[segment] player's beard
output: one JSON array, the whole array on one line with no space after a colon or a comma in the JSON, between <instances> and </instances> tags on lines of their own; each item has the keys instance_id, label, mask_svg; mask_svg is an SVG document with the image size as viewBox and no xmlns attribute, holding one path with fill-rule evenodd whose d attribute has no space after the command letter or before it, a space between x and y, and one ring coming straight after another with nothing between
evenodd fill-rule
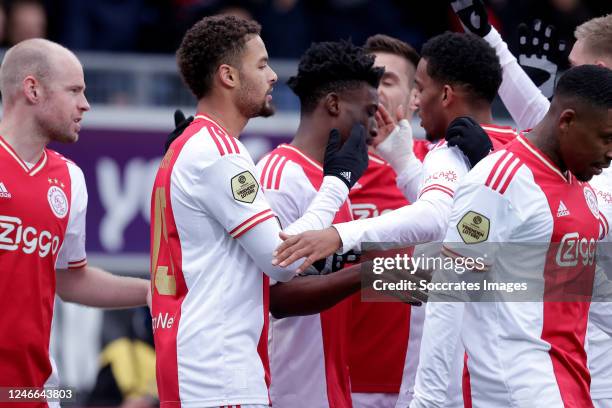
<instances>
[{"instance_id":1,"label":"player's beard","mask_svg":"<svg viewBox=\"0 0 612 408\"><path fill-rule=\"evenodd\" d=\"M55 118L48 120L42 119L37 121L41 131L41 134L46 135L50 141L54 141L62 143L74 143L78 141L78 135L72 128L72 121L70 124L66 124L66 126L61 126Z\"/></svg>"},{"instance_id":2,"label":"player's beard","mask_svg":"<svg viewBox=\"0 0 612 408\"><path fill-rule=\"evenodd\" d=\"M271 117L275 112L275 108L273 104L267 101L268 92L263 95L263 98L257 96L255 91L248 81L244 81L241 85L237 97L237 105L240 112L247 118L262 117Z\"/></svg>"}]
</instances>

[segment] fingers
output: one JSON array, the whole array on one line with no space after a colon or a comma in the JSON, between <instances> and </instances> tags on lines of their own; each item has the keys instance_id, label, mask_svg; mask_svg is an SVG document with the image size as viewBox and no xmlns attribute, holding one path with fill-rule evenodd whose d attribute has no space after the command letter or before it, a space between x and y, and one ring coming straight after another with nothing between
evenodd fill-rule
<instances>
[{"instance_id":1,"label":"fingers","mask_svg":"<svg viewBox=\"0 0 612 408\"><path fill-rule=\"evenodd\" d=\"M375 114L375 119L377 123L377 127L380 129L384 127L385 125L383 118L379 111L378 110Z\"/></svg>"},{"instance_id":2,"label":"fingers","mask_svg":"<svg viewBox=\"0 0 612 408\"><path fill-rule=\"evenodd\" d=\"M553 25L548 25L544 31L544 40L542 46L542 53L545 55L549 55L557 50L558 42L558 37L556 29Z\"/></svg>"},{"instance_id":3,"label":"fingers","mask_svg":"<svg viewBox=\"0 0 612 408\"><path fill-rule=\"evenodd\" d=\"M174 111L174 121L175 127L176 127L180 126L178 125L185 121L186 118L182 110L178 109Z\"/></svg>"},{"instance_id":4,"label":"fingers","mask_svg":"<svg viewBox=\"0 0 612 408\"><path fill-rule=\"evenodd\" d=\"M279 254L279 259L285 258L281 262L280 260L279 266L286 267L292 264L302 258L309 258L314 259L308 263L310 264L308 265L301 264L303 265L299 268L303 270L302 271L312 264L316 260L310 255L311 249L302 247L298 244L296 248L290 248L286 251ZM305 263L309 260L307 259Z\"/></svg>"},{"instance_id":5,"label":"fingers","mask_svg":"<svg viewBox=\"0 0 612 408\"><path fill-rule=\"evenodd\" d=\"M459 136L448 137L448 133L446 138L447 142L447 145L451 147L455 146L459 146L461 143L461 137Z\"/></svg>"},{"instance_id":6,"label":"fingers","mask_svg":"<svg viewBox=\"0 0 612 408\"><path fill-rule=\"evenodd\" d=\"M299 241L300 235L296 235L292 236L285 233L281 231L279 234L280 237L283 241L276 249L273 253L274 258L271 263L274 265L285 259L280 257L280 254L282 254L286 257L288 254L284 252L293 245L294 245Z\"/></svg>"},{"instance_id":7,"label":"fingers","mask_svg":"<svg viewBox=\"0 0 612 408\"><path fill-rule=\"evenodd\" d=\"M456 139L461 137L464 129L472 127L478 124L474 120L469 117L464 116L462 117L458 117L453 120L449 125L446 133L445 138L449 143L451 139L454 139L455 144L458 144Z\"/></svg>"},{"instance_id":8,"label":"fingers","mask_svg":"<svg viewBox=\"0 0 612 408\"><path fill-rule=\"evenodd\" d=\"M517 27L519 39L519 54L527 56L531 55L530 49L530 45L528 44L529 30L527 24L522 23Z\"/></svg>"},{"instance_id":9,"label":"fingers","mask_svg":"<svg viewBox=\"0 0 612 408\"><path fill-rule=\"evenodd\" d=\"M366 130L364 126L359 123L355 123L351 129L349 138L342 147L340 150L344 152L348 150L358 150L364 148L367 150L366 143Z\"/></svg>"},{"instance_id":10,"label":"fingers","mask_svg":"<svg viewBox=\"0 0 612 408\"><path fill-rule=\"evenodd\" d=\"M332 129L330 132L328 143L326 149L325 156L327 156L336 152L339 150L341 143L341 137L339 132L338 129Z\"/></svg>"},{"instance_id":11,"label":"fingers","mask_svg":"<svg viewBox=\"0 0 612 408\"><path fill-rule=\"evenodd\" d=\"M406 118L406 109L404 109L403 105L400 104L397 108L396 111L396 118L397 122L399 122L404 119Z\"/></svg>"},{"instance_id":12,"label":"fingers","mask_svg":"<svg viewBox=\"0 0 612 408\"><path fill-rule=\"evenodd\" d=\"M383 104L379 103L378 105L378 109L377 113L380 113L381 117L383 120L384 125L394 125L395 123L393 119Z\"/></svg>"}]
</instances>

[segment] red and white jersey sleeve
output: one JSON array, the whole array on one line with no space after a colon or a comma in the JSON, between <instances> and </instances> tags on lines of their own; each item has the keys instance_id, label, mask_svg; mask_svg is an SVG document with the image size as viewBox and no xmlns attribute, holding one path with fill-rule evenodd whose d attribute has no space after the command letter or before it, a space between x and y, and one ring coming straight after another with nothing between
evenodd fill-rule
<instances>
[{"instance_id":1,"label":"red and white jersey sleeve","mask_svg":"<svg viewBox=\"0 0 612 408\"><path fill-rule=\"evenodd\" d=\"M410 206L406 206L372 219L363 219L348 223L334 225L342 240L344 252L357 248L364 242L379 243L398 243L404 245L414 245L420 243L441 240L444 236L453 199L454 191L460 180L469 170L469 164L462 152L456 147L449 147L442 141L426 155L423 167L422 178L418 200Z\"/></svg>"},{"instance_id":2,"label":"red and white jersey sleeve","mask_svg":"<svg viewBox=\"0 0 612 408\"><path fill-rule=\"evenodd\" d=\"M468 389L466 401L474 406L526 406L536 401L542 406L562 406L575 408L590 406L589 377L584 349L589 303L584 301L558 301L564 285L580 283L589 296L592 288L595 266L583 260L581 253L570 251L579 245L588 247L594 245L598 232L599 212L594 192L588 184L577 181L571 174L565 175L525 138L520 136L502 151L483 159L470 173L458 190L443 251L449 257L474 257L487 255L489 269L486 273L486 280L501 282L526 282L530 298L538 301L513 302L505 292L494 292L490 302L464 303L461 337L467 353L467 363L464 378L464 392ZM436 330L426 327L436 322L425 320L425 332ZM421 368L428 369L427 360L421 360ZM522 244L509 246L502 243ZM527 248L526 243L535 244Z\"/></svg>"},{"instance_id":3,"label":"red and white jersey sleeve","mask_svg":"<svg viewBox=\"0 0 612 408\"><path fill-rule=\"evenodd\" d=\"M591 395L594 400L612 398L612 338L592 321L592 317L603 316L610 316L612 302L595 301L591 305L587 336L587 350L589 369L591 376ZM597 196L600 212L600 244L598 248L598 266L606 279L610 281L612 268L612 236L609 232L609 222L612 218L612 168L604 169L603 173L594 177L590 182ZM609 295L603 300L610 300Z\"/></svg>"},{"instance_id":4,"label":"red and white jersey sleeve","mask_svg":"<svg viewBox=\"0 0 612 408\"><path fill-rule=\"evenodd\" d=\"M162 406L209 407L240 405L269 405L268 387L269 381L266 344L268 311L267 300L268 281L252 254L255 240L268 252L268 258L277 242L280 229L255 177L254 163L242 143L228 135L218 124L204 116L199 115L170 148L162 160L156 177L152 196L151 249L152 289L153 294L152 311L156 352L158 389ZM269 225L269 235L258 228Z\"/></svg>"},{"instance_id":5,"label":"red and white jersey sleeve","mask_svg":"<svg viewBox=\"0 0 612 408\"><path fill-rule=\"evenodd\" d=\"M59 251L56 266L57 269L74 269L83 267L87 264L85 247L86 237L86 214L88 198L85 180L81 169L74 163L68 161L67 165L71 179L71 208L65 238L62 246Z\"/></svg>"},{"instance_id":6,"label":"red and white jersey sleeve","mask_svg":"<svg viewBox=\"0 0 612 408\"><path fill-rule=\"evenodd\" d=\"M3 316L0 320L0 333L6 334L0 338L0 385L7 387L40 387L57 383L57 376L49 355L49 344L56 286L56 265L62 267L83 265L85 261L84 238L84 210L86 200L83 176L78 167L50 149L44 149L36 164L28 166L2 137L0 137L0 287L4 296L0 300Z\"/></svg>"},{"instance_id":7,"label":"red and white jersey sleeve","mask_svg":"<svg viewBox=\"0 0 612 408\"><path fill-rule=\"evenodd\" d=\"M414 395L410 408L443 407L456 407L458 402L451 400L460 388L463 351L461 334L465 305L460 302L426 304L426 314L417 373L414 388ZM480 175L485 162L467 175L457 189L444 245L450 252L456 243L463 242L456 227L462 217L469 212L483 216L490 221L489 239L479 246L475 244L473 252L465 253L465 245L461 245L462 256L478 256L481 252L493 257L490 242L506 242L516 225L521 221L506 198L483 183ZM482 160L489 162L495 162L503 152L498 152Z\"/></svg>"}]
</instances>

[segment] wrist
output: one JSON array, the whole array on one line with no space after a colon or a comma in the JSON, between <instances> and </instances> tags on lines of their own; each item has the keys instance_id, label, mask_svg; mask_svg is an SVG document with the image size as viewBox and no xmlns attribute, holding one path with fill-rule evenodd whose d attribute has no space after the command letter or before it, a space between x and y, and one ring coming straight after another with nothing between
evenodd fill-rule
<instances>
[{"instance_id":1,"label":"wrist","mask_svg":"<svg viewBox=\"0 0 612 408\"><path fill-rule=\"evenodd\" d=\"M341 197L348 198L349 190L348 182L341 177L337 175L333 174L327 174L323 176L323 181L318 191L333 191L335 196Z\"/></svg>"}]
</instances>

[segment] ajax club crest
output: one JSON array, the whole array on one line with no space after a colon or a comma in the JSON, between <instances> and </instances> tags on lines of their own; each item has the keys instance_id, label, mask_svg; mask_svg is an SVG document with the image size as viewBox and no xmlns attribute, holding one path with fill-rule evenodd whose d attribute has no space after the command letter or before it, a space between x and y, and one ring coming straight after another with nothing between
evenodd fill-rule
<instances>
[{"instance_id":1,"label":"ajax club crest","mask_svg":"<svg viewBox=\"0 0 612 408\"><path fill-rule=\"evenodd\" d=\"M69 207L68 202L67 196L60 187L54 185L49 188L47 195L48 201L51 209L54 214L59 218L63 218L67 215Z\"/></svg>"}]
</instances>

